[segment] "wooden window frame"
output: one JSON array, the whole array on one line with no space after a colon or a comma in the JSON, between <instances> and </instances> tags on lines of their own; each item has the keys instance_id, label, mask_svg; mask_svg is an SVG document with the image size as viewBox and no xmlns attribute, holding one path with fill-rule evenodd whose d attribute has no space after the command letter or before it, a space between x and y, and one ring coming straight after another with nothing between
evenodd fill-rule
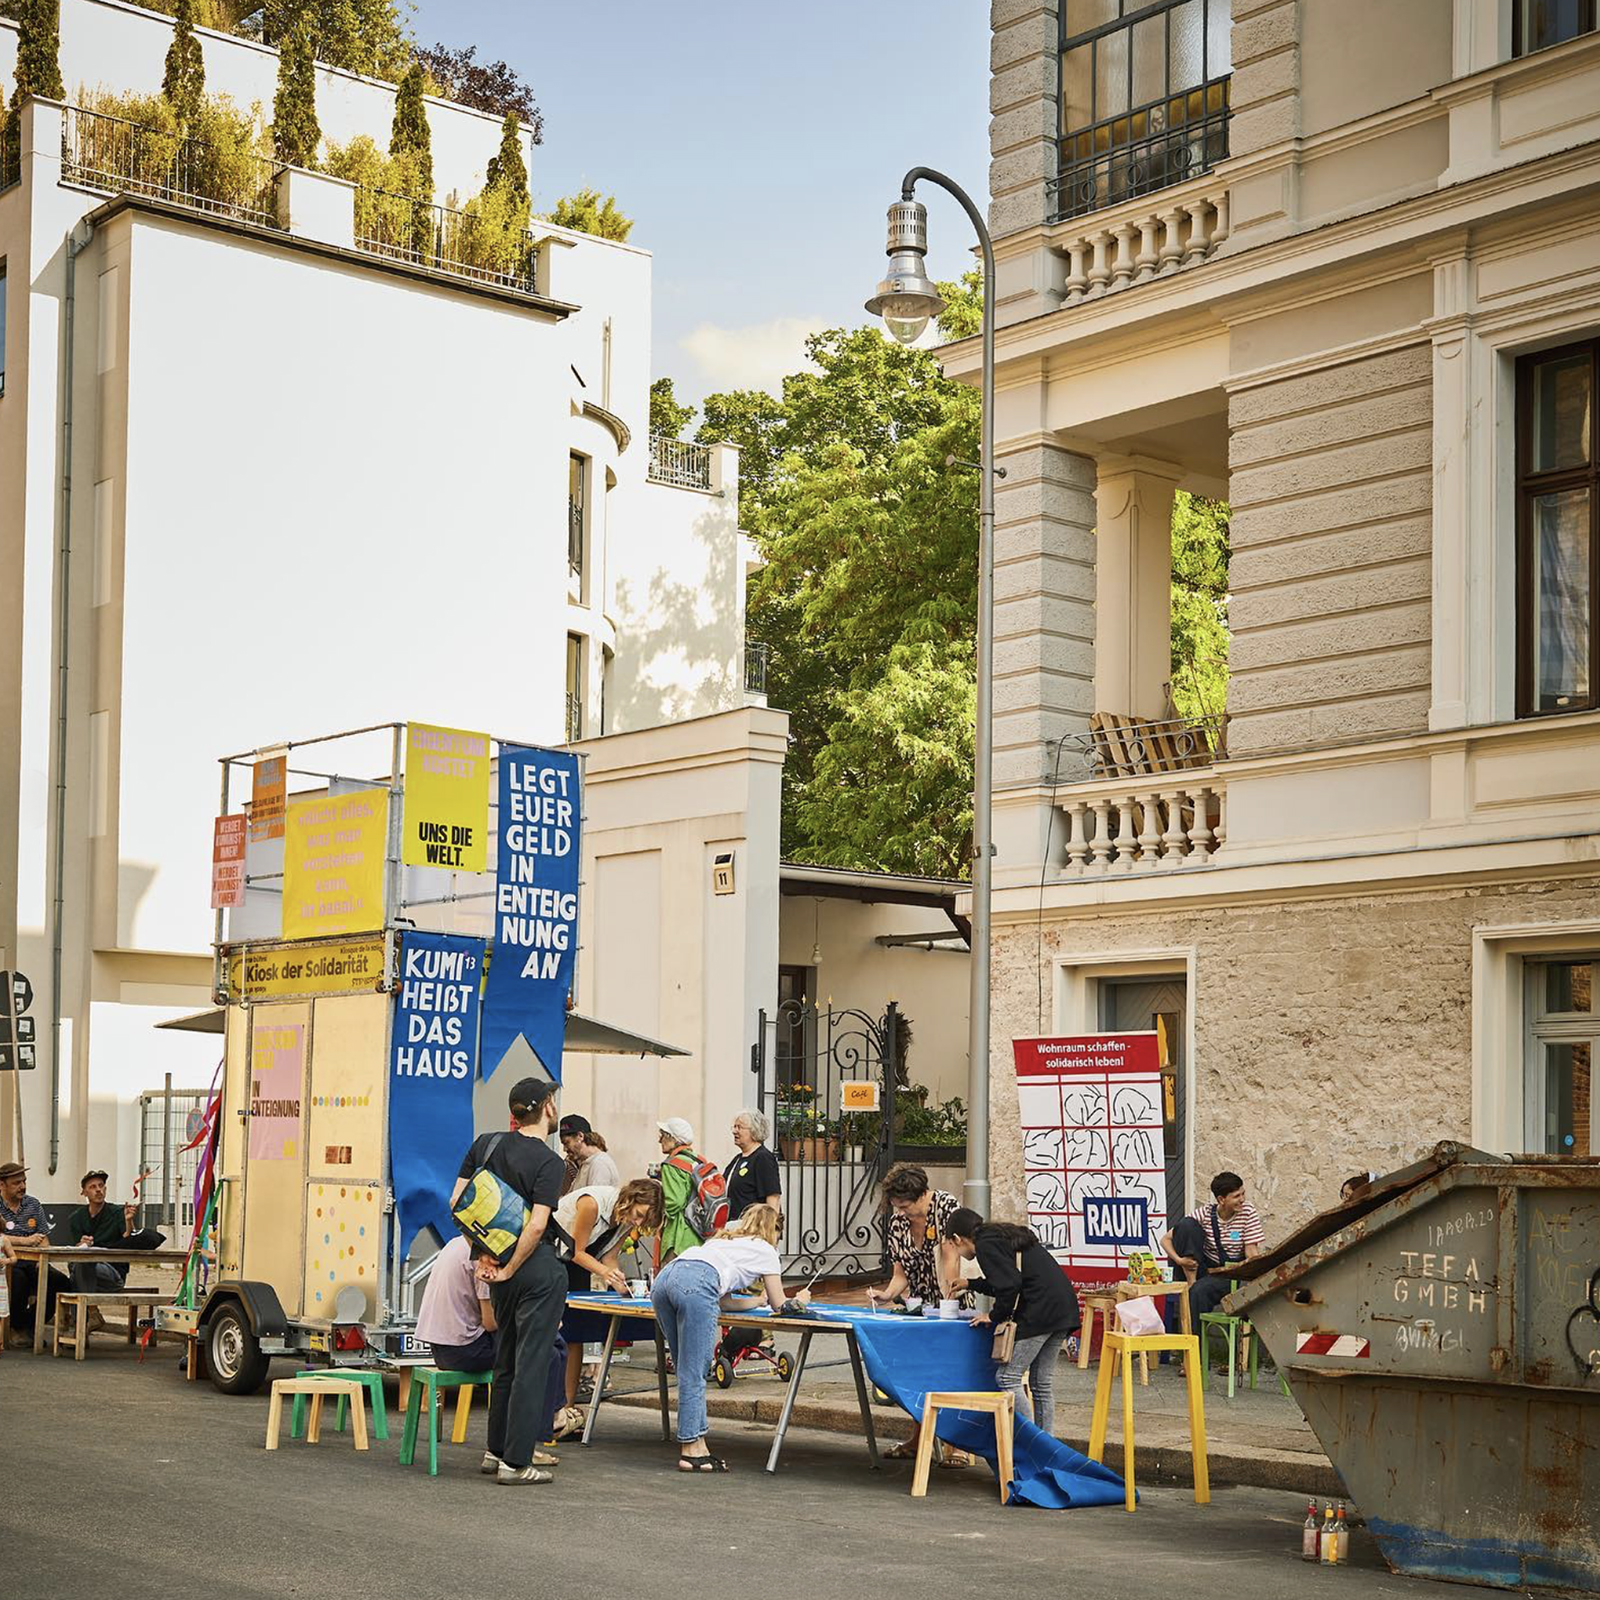
<instances>
[{"instance_id":1,"label":"wooden window frame","mask_svg":"<svg viewBox=\"0 0 1600 1600\"><path fill-rule=\"evenodd\" d=\"M1534 352L1518 359L1516 370L1516 611L1517 623L1516 716L1522 719L1575 714L1600 708L1600 336ZM1537 663L1534 658L1536 633L1533 611L1536 602L1534 537L1532 505L1537 496L1583 487L1589 491L1590 519L1589 630L1589 693L1583 701L1554 709L1537 706ZM1546 362L1583 353L1589 355L1591 383L1589 461L1584 465L1534 473L1532 469L1533 370Z\"/></svg>"},{"instance_id":2,"label":"wooden window frame","mask_svg":"<svg viewBox=\"0 0 1600 1600\"><path fill-rule=\"evenodd\" d=\"M1572 41L1563 39L1553 44L1529 49L1523 36L1523 21L1524 5L1521 0L1512 0L1512 59L1519 59ZM1584 0L1583 22L1571 38L1577 38L1594 31L1600 23L1597 13L1600 7L1596 0Z\"/></svg>"}]
</instances>

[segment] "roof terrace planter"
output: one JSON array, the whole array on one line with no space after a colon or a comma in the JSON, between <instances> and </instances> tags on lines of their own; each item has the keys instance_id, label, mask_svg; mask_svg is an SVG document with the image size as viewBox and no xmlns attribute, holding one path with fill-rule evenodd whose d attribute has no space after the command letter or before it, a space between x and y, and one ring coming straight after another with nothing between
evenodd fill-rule
<instances>
[{"instance_id":1,"label":"roof terrace planter","mask_svg":"<svg viewBox=\"0 0 1600 1600\"><path fill-rule=\"evenodd\" d=\"M63 107L61 182L108 194L142 195L203 212L271 228L278 227L276 181L283 164L268 157L224 151L199 138L75 106Z\"/></svg>"},{"instance_id":2,"label":"roof terrace planter","mask_svg":"<svg viewBox=\"0 0 1600 1600\"><path fill-rule=\"evenodd\" d=\"M477 215L409 196L366 186L356 186L354 242L358 250L452 275L536 294L538 246L527 232L514 236Z\"/></svg>"}]
</instances>

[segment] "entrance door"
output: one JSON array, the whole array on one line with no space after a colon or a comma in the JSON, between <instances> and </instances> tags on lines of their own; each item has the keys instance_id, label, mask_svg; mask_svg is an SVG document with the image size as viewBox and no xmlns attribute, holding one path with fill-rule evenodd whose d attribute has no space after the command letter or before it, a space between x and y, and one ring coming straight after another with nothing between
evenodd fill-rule
<instances>
[{"instance_id":1,"label":"entrance door","mask_svg":"<svg viewBox=\"0 0 1600 1600\"><path fill-rule=\"evenodd\" d=\"M1099 985L1100 1027L1109 1032L1155 1031L1159 1022L1165 1027L1172 1073L1172 1103L1175 1117L1165 1123L1167 1205L1170 1220L1183 1216L1188 1208L1184 1185L1187 1132L1185 1112L1186 1072L1186 1042L1184 1025L1187 1008L1186 978L1160 976L1102 980Z\"/></svg>"}]
</instances>

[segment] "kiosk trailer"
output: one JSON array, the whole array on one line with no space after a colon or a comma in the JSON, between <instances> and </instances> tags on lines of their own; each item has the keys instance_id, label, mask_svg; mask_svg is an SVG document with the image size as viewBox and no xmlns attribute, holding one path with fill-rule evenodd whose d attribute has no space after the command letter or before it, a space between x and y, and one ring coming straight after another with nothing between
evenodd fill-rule
<instances>
[{"instance_id":1,"label":"kiosk trailer","mask_svg":"<svg viewBox=\"0 0 1600 1600\"><path fill-rule=\"evenodd\" d=\"M416 1353L412 1296L432 1261L412 1242L426 1224L448 1237L448 1183L477 1123L499 1124L508 1083L530 1073L559 1078L561 1041L576 1051L666 1057L686 1052L571 1012L581 838L581 759L574 754L458 730L399 722L225 757L213 855L214 1010L167 1024L223 1035L210 1284L190 1305L161 1308L157 1326L197 1341L214 1386L232 1394L258 1390L274 1354L354 1366ZM240 769L249 769L250 800L235 809Z\"/></svg>"}]
</instances>

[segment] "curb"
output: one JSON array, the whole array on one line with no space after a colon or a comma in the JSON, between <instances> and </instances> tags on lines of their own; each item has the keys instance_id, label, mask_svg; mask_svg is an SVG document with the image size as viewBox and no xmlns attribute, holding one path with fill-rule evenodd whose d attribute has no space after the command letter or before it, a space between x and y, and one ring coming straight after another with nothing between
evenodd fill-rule
<instances>
[{"instance_id":1,"label":"curb","mask_svg":"<svg viewBox=\"0 0 1600 1600\"><path fill-rule=\"evenodd\" d=\"M1245 1450L1212 1446L1208 1454L1209 1477L1213 1486L1244 1486L1280 1490L1308 1497L1349 1499L1348 1491L1328 1460L1310 1453L1261 1447ZM1188 1444L1147 1443L1136 1440L1135 1478L1141 1484L1193 1487L1193 1475ZM855 1405L824 1401L798 1399L790 1425L861 1437L860 1417ZM718 1419L772 1427L777 1423L782 1403L781 1398L744 1398L708 1391L707 1414ZM880 1435L893 1429L896 1436L909 1420L896 1408L877 1407L873 1416ZM605 1404L653 1410L659 1405L654 1390L609 1398ZM1087 1453L1088 1438L1086 1432L1057 1436L1080 1453ZM1108 1440L1106 1455L1110 1464L1120 1469L1122 1449L1120 1439Z\"/></svg>"}]
</instances>

